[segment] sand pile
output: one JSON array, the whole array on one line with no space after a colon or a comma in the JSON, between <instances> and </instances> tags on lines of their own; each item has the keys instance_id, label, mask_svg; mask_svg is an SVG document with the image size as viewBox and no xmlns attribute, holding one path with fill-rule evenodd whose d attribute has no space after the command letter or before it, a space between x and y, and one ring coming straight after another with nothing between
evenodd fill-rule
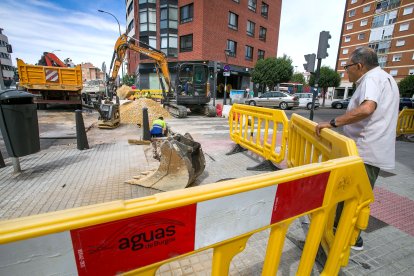
<instances>
[{"instance_id":1,"label":"sand pile","mask_svg":"<svg viewBox=\"0 0 414 276\"><path fill-rule=\"evenodd\" d=\"M161 104L150 99L140 98L140 99L122 104L120 107L120 113L121 123L130 124L142 124L142 108L147 107L148 111L149 122L151 126L151 122L161 116L165 118L171 117L171 115L163 108Z\"/></svg>"},{"instance_id":2,"label":"sand pile","mask_svg":"<svg viewBox=\"0 0 414 276\"><path fill-rule=\"evenodd\" d=\"M132 88L126 85L122 85L121 87L116 90L116 92L117 96L121 99L127 99L131 96L132 96L134 92L133 93Z\"/></svg>"}]
</instances>

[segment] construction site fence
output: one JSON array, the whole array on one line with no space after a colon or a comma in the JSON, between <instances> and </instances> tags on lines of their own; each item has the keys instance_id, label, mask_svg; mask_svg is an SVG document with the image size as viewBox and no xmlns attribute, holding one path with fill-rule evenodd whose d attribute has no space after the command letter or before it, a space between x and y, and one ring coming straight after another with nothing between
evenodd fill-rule
<instances>
[{"instance_id":1,"label":"construction site fence","mask_svg":"<svg viewBox=\"0 0 414 276\"><path fill-rule=\"evenodd\" d=\"M233 104L229 114L230 139L237 144L261 156L265 159L279 164L285 158L286 146L288 134L288 123L289 121L285 113L281 110L277 110L239 104Z\"/></svg>"},{"instance_id":2,"label":"construction site fence","mask_svg":"<svg viewBox=\"0 0 414 276\"><path fill-rule=\"evenodd\" d=\"M141 90L137 89L133 89L135 99L136 98L148 98L159 99L163 99L163 94L161 89L143 89Z\"/></svg>"},{"instance_id":3,"label":"construction site fence","mask_svg":"<svg viewBox=\"0 0 414 276\"><path fill-rule=\"evenodd\" d=\"M396 132L397 132L397 136L404 135L409 135L414 134L414 109L403 109L399 114L397 123L397 127Z\"/></svg>"},{"instance_id":4,"label":"construction site fence","mask_svg":"<svg viewBox=\"0 0 414 276\"><path fill-rule=\"evenodd\" d=\"M228 275L233 257L244 250L247 242L253 234L266 229L271 229L261 275L275 275L278 269L288 228L298 218L307 215L311 219L296 275L310 275L314 266L315 259L327 222L337 203L345 201L343 213L335 234L331 238L330 250L321 275L337 275L341 265L346 265L351 245L361 229L368 227L369 205L373 200L372 190L360 157L352 156L270 173L185 189L161 193L143 198L105 203L0 222L0 275L120 275L154 275L163 264L212 248L213 252L211 275Z\"/></svg>"}]
</instances>

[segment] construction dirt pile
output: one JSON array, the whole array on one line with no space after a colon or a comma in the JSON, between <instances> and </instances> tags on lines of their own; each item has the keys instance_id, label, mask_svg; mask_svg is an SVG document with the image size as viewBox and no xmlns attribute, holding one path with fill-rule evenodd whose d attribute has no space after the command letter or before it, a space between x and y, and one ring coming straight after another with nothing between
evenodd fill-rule
<instances>
[{"instance_id":1,"label":"construction dirt pile","mask_svg":"<svg viewBox=\"0 0 414 276\"><path fill-rule=\"evenodd\" d=\"M133 93L132 88L126 85L122 85L121 87L116 90L116 92L117 96L121 99L128 99L131 95L132 97Z\"/></svg>"},{"instance_id":2,"label":"construction dirt pile","mask_svg":"<svg viewBox=\"0 0 414 276\"><path fill-rule=\"evenodd\" d=\"M120 115L121 123L130 124L138 124L142 125L142 110L145 106L148 110L149 122L151 126L151 122L161 116L165 118L171 117L171 115L157 102L153 100L141 98L134 101L126 102L120 106Z\"/></svg>"}]
</instances>

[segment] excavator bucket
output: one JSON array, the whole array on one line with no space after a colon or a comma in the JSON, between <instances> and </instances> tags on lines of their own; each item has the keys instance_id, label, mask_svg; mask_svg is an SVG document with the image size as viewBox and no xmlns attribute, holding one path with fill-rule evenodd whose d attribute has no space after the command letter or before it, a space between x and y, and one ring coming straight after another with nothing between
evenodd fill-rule
<instances>
[{"instance_id":1,"label":"excavator bucket","mask_svg":"<svg viewBox=\"0 0 414 276\"><path fill-rule=\"evenodd\" d=\"M126 183L139 185L163 191L168 191L186 188L189 185L195 181L198 176L202 174L205 168L205 158L200 143L194 141L190 134L186 133L184 136L177 134L166 139L161 145L160 149L161 153L160 160L160 165L156 171L149 175L142 178L138 177L134 177L134 179L126 181Z\"/></svg>"}]
</instances>

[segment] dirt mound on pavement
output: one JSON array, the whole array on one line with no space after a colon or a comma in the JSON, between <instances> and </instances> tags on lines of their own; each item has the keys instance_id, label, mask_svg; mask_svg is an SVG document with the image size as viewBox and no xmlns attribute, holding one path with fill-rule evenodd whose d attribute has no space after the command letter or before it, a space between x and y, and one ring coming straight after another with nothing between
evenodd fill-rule
<instances>
[{"instance_id":1,"label":"dirt mound on pavement","mask_svg":"<svg viewBox=\"0 0 414 276\"><path fill-rule=\"evenodd\" d=\"M161 116L165 118L168 118L172 116L161 106L161 104L150 99L141 98L134 101L126 102L120 106L120 115L121 123L130 124L142 124L142 110L145 106L148 110L149 122L151 122Z\"/></svg>"}]
</instances>

